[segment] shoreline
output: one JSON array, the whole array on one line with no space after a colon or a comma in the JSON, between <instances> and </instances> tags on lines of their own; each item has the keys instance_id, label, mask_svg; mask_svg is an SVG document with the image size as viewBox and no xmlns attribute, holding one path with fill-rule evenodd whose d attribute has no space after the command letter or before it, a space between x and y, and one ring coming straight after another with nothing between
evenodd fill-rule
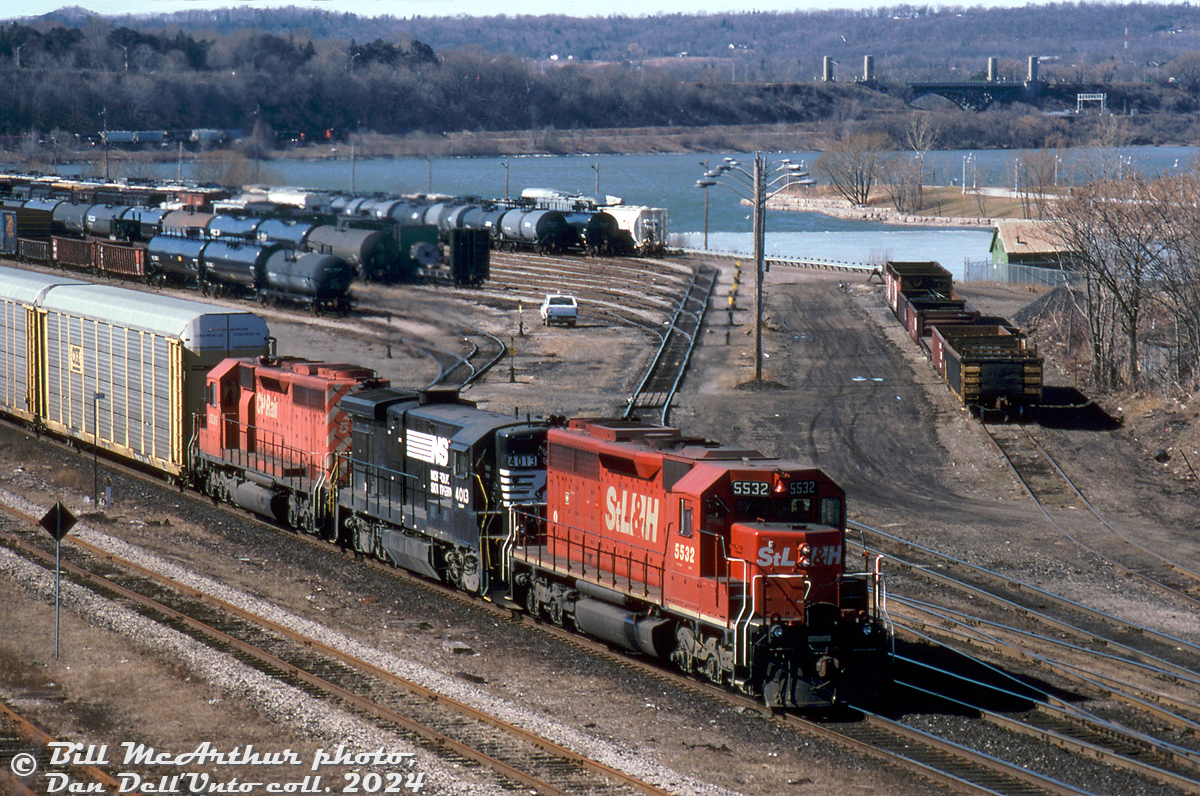
<instances>
[{"instance_id":1,"label":"shoreline","mask_svg":"<svg viewBox=\"0 0 1200 796\"><path fill-rule=\"evenodd\" d=\"M777 195L766 202L767 209L791 212L816 212L839 219L869 221L900 226L913 225L964 228L994 227L997 219L993 217L974 217L903 214L890 207L854 206L844 199L810 198Z\"/></svg>"}]
</instances>

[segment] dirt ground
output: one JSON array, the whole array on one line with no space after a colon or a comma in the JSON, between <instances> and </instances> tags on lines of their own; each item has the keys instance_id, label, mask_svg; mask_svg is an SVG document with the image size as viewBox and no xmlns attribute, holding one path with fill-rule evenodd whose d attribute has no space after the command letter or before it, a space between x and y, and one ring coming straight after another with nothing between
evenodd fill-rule
<instances>
[{"instance_id":1,"label":"dirt ground","mask_svg":"<svg viewBox=\"0 0 1200 796\"><path fill-rule=\"evenodd\" d=\"M982 564L1004 562L1046 588L1086 593L1094 581L1087 562L1042 531L1035 510L990 446L979 424L965 413L887 311L878 288L863 277L775 268L768 275L762 383L755 384L749 307L711 313L670 421L691 433L821 466L847 488L851 518ZM290 543L271 550L234 520L210 518L185 501L148 509L134 487L121 485L120 501L95 526L105 533L147 546L166 559L209 572L216 579L413 661L527 712L532 726L569 732L667 770L672 792L887 794L905 796L938 792L908 777L696 698L455 606L429 606L418 591ZM44 582L0 576L0 599L11 607L0 613L0 692L34 714L53 733L96 742L141 739L178 750L205 740L275 749L286 742L305 753L359 731L343 718L316 719L300 709L271 707L249 689L197 669L189 654L141 644L114 625L73 605L66 612L65 656L56 662L48 645L54 608ZM599 415L619 413L650 354L645 337L584 323L572 330L529 325L521 337L512 313L495 309L486 291L415 288L396 292L394 317L376 320L379 337L348 344L352 328L269 316L282 353L367 364L401 385L424 384L437 369L403 341L423 337L450 351L460 344L454 329L464 323L513 339L517 354L467 394L495 411ZM1200 509L1195 478L1179 466L1185 455L1197 464L1198 397L1129 396L1109 409L1126 422L1108 431L1043 430L1059 449L1072 452L1065 463L1104 510L1196 566ZM0 487L43 503L59 497L86 512L91 463L73 455L47 458L17 434L0 437ZM1021 290L967 285L964 290L979 308L1009 317L1039 296ZM463 772L442 771L432 792L479 792ZM467 642L474 655L448 653L447 639ZM1066 368L1047 368L1051 379L1070 385ZM713 306L725 307L726 273ZM1154 460L1158 450L1172 451L1166 464ZM1148 612L1131 600L1122 610Z\"/></svg>"}]
</instances>

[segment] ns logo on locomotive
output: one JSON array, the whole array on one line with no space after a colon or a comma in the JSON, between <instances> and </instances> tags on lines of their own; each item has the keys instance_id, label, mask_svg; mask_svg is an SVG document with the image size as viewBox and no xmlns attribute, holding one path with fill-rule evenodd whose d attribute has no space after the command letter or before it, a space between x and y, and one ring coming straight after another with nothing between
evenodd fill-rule
<instances>
[{"instance_id":1,"label":"ns logo on locomotive","mask_svg":"<svg viewBox=\"0 0 1200 796\"><path fill-rule=\"evenodd\" d=\"M502 601L622 648L669 661L687 673L760 697L772 707L811 707L870 702L887 678L892 646L878 558L857 572L845 565L845 492L821 470L688 436L674 428L621 419L520 419L479 409L453 391L394 389L368 368L270 355L267 325L253 313L0 267L0 411L31 426L138 462L210 496L488 599Z\"/></svg>"}]
</instances>

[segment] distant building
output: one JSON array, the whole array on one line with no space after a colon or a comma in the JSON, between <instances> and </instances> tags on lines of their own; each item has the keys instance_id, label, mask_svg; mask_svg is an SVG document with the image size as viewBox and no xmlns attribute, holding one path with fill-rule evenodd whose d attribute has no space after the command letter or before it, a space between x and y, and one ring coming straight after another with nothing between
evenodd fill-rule
<instances>
[{"instance_id":1,"label":"distant building","mask_svg":"<svg viewBox=\"0 0 1200 796\"><path fill-rule=\"evenodd\" d=\"M994 265L1020 265L1062 270L1071 259L1071 252L1067 250L1049 222L1022 220L999 220L996 225L990 247L991 260Z\"/></svg>"}]
</instances>

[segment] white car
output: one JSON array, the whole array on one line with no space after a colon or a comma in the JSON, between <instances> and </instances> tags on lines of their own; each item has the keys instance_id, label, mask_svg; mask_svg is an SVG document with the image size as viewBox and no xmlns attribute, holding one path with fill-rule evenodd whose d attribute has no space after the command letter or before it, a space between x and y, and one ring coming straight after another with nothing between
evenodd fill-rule
<instances>
[{"instance_id":1,"label":"white car","mask_svg":"<svg viewBox=\"0 0 1200 796\"><path fill-rule=\"evenodd\" d=\"M576 325L578 314L578 303L574 296L568 294L554 293L546 296L540 307L541 318L544 325L564 324L572 327Z\"/></svg>"}]
</instances>

